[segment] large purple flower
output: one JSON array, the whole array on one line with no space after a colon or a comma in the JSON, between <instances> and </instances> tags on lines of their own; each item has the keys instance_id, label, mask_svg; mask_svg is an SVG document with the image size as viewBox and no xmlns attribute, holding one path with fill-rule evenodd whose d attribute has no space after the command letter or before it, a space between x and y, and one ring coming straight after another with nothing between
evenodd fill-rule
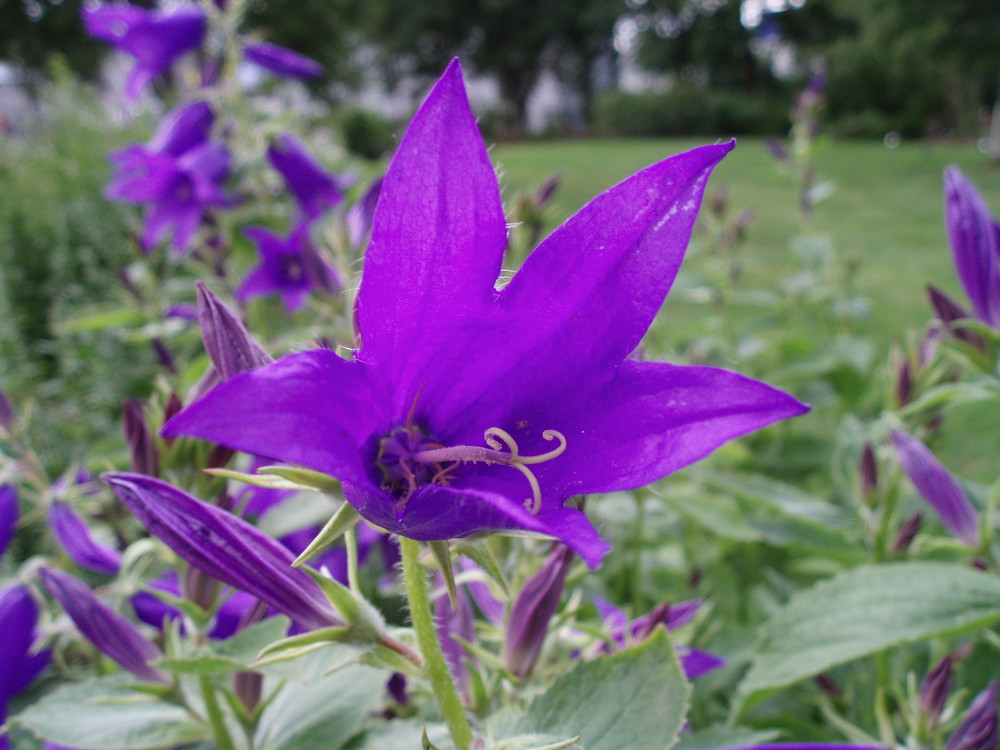
<instances>
[{"instance_id":1,"label":"large purple flower","mask_svg":"<svg viewBox=\"0 0 1000 750\"><path fill-rule=\"evenodd\" d=\"M136 64L126 81L125 97L128 102L134 101L154 78L166 71L177 58L200 45L206 30L206 18L204 12L195 4L187 4L168 10L149 10L125 4L104 3L83 8L83 18L86 30L92 36L110 44L135 58Z\"/></svg>"},{"instance_id":2,"label":"large purple flower","mask_svg":"<svg viewBox=\"0 0 1000 750\"><path fill-rule=\"evenodd\" d=\"M965 290L971 304L974 315L984 323L1000 329L1000 227L991 217L985 201L975 188L956 167L949 167L945 173L945 216L948 235L959 280Z\"/></svg>"},{"instance_id":3,"label":"large purple flower","mask_svg":"<svg viewBox=\"0 0 1000 750\"><path fill-rule=\"evenodd\" d=\"M263 227L254 226L246 229L243 233L256 244L262 260L248 275L235 292L236 299L242 302L252 297L276 294L281 296L287 311L291 314L301 309L311 291L316 288L329 292L339 289L340 281L336 272L321 256L311 241L309 225L303 224L296 228L287 238L283 238Z\"/></svg>"},{"instance_id":4,"label":"large purple flower","mask_svg":"<svg viewBox=\"0 0 1000 750\"><path fill-rule=\"evenodd\" d=\"M498 184L464 91L458 62L453 63L416 114L388 170L376 212L357 305L360 348L350 362L327 350L307 350L231 379L166 423L164 436L190 435L321 471L341 479L347 501L375 526L418 540L439 540L505 529L530 530L561 539L593 567L608 549L582 511L564 504L571 495L639 488L707 455L725 441L806 410L797 400L764 384L724 370L637 361L629 358L657 313L680 266L708 175L733 144L702 147L651 166L595 199L542 243L505 288L496 288L507 239Z\"/></svg>"},{"instance_id":5,"label":"large purple flower","mask_svg":"<svg viewBox=\"0 0 1000 750\"><path fill-rule=\"evenodd\" d=\"M140 245L145 252L150 252L170 230L174 247L178 253L186 252L199 226L204 210L209 207L226 207L233 203L223 192L222 184L228 175L230 166L230 154L224 145L208 140L215 114L206 102L196 102L173 110L164 118L151 141L144 145L134 144L109 156L116 168L113 180L106 189L107 198L148 206Z\"/></svg>"}]
</instances>

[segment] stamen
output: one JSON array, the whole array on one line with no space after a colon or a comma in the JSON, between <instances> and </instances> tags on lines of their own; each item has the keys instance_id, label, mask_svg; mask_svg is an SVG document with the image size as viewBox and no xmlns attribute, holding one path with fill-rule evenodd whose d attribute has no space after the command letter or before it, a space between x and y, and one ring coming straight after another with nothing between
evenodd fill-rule
<instances>
[{"instance_id":1,"label":"stamen","mask_svg":"<svg viewBox=\"0 0 1000 750\"><path fill-rule=\"evenodd\" d=\"M509 433L500 428L494 427L485 430L484 439L489 448L474 446L456 446L425 449L411 454L411 459L424 464L435 464L467 462L479 462L489 464L499 464L513 467L523 474L531 487L532 497L525 499L524 506L530 513L538 515L541 508L541 491L538 481L527 465L543 463L558 457L566 450L567 444L566 438L561 432L554 430L544 430L541 435L546 441L558 440L559 446L545 453L532 456L520 456L517 443ZM446 475L454 466L440 470L435 478Z\"/></svg>"}]
</instances>

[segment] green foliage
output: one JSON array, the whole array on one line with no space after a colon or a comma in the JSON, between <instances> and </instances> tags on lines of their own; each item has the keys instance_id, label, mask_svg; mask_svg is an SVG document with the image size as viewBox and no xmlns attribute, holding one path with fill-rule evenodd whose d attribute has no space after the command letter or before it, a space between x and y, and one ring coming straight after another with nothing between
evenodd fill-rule
<instances>
[{"instance_id":1,"label":"green foliage","mask_svg":"<svg viewBox=\"0 0 1000 750\"><path fill-rule=\"evenodd\" d=\"M742 135L780 135L787 133L789 125L788 114L789 102L778 97L755 96L743 92L703 88L687 84L678 84L665 93L650 93L634 94L616 90L607 92L598 97L595 108L595 130L604 135L623 136L662 137L702 135L719 136Z\"/></svg>"},{"instance_id":2,"label":"green foliage","mask_svg":"<svg viewBox=\"0 0 1000 750\"><path fill-rule=\"evenodd\" d=\"M351 154L369 160L377 160L393 151L396 144L395 129L392 124L376 112L360 108L348 108L338 116L341 133L346 147Z\"/></svg>"}]
</instances>

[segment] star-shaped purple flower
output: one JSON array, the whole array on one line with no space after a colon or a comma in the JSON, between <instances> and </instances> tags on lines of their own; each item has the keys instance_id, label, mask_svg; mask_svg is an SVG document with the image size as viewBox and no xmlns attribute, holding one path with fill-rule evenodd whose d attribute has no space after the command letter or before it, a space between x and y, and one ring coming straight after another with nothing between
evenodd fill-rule
<instances>
[{"instance_id":1,"label":"star-shaped purple flower","mask_svg":"<svg viewBox=\"0 0 1000 750\"><path fill-rule=\"evenodd\" d=\"M287 238L283 238L263 227L249 227L243 233L256 244L262 260L248 275L235 292L236 299L243 302L252 297L278 294L282 297L286 310L291 314L301 309L311 291L316 288L330 293L340 288L340 281L336 272L320 255L311 242L308 224L303 224L296 228Z\"/></svg>"},{"instance_id":2,"label":"star-shaped purple flower","mask_svg":"<svg viewBox=\"0 0 1000 750\"><path fill-rule=\"evenodd\" d=\"M135 58L136 64L126 81L125 98L128 103L134 101L152 80L167 70L178 57L200 46L206 30L206 18L204 12L194 4L185 4L169 10L149 10L125 4L105 3L94 6L85 6L83 10L84 25L89 35L112 45Z\"/></svg>"},{"instance_id":3,"label":"star-shaped purple flower","mask_svg":"<svg viewBox=\"0 0 1000 750\"><path fill-rule=\"evenodd\" d=\"M679 269L708 176L733 144L705 146L652 165L592 201L543 242L504 289L497 288L507 235L497 180L467 101L457 60L452 64L416 114L386 174L365 259L357 307L360 348L350 362L325 349L297 353L229 380L165 424L164 436L190 435L338 476L348 502L373 525L416 540L440 540L499 530L529 530L561 539L593 567L609 549L583 512L564 503L573 495L639 488L707 455L725 441L808 409L794 398L764 384L724 370L639 361L629 358L655 317Z\"/></svg>"},{"instance_id":4,"label":"star-shaped purple flower","mask_svg":"<svg viewBox=\"0 0 1000 750\"><path fill-rule=\"evenodd\" d=\"M114 178L105 191L109 199L148 205L140 246L149 253L167 233L172 231L172 244L179 254L187 250L200 224L204 210L210 207L229 207L233 201L224 194L222 184L228 175L231 156L224 145L208 140L215 114L206 102L196 102L173 110L164 118L151 141L144 145L134 144L109 156L116 168Z\"/></svg>"}]
</instances>

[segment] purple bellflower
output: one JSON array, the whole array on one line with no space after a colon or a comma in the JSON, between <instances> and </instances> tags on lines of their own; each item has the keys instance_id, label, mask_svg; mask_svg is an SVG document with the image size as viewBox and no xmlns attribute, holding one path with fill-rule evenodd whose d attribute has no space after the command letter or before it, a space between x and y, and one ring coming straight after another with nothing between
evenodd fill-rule
<instances>
[{"instance_id":1,"label":"purple bellflower","mask_svg":"<svg viewBox=\"0 0 1000 750\"><path fill-rule=\"evenodd\" d=\"M38 608L28 589L19 583L12 583L0 589L0 687L0 726L6 721L8 704L13 697L29 686L48 664L50 655L48 650L32 655L31 648L36 636L35 629L38 617ZM8 750L10 746L5 735L0 735L0 750Z\"/></svg>"},{"instance_id":2,"label":"purple bellflower","mask_svg":"<svg viewBox=\"0 0 1000 750\"><path fill-rule=\"evenodd\" d=\"M316 288L329 292L339 289L341 285L337 273L322 257L311 241L309 224L301 224L285 239L263 227L253 226L244 230L244 234L256 244L262 260L247 276L235 292L236 299L243 302L253 297L277 294L281 296L287 312L292 315L303 307L311 291Z\"/></svg>"},{"instance_id":3,"label":"purple bellflower","mask_svg":"<svg viewBox=\"0 0 1000 750\"><path fill-rule=\"evenodd\" d=\"M652 322L677 274L709 173L733 144L705 146L658 163L599 196L543 242L504 289L496 289L508 236L497 181L470 110L457 60L450 66L416 114L386 174L365 259L357 306L360 347L351 362L323 349L289 355L270 365L236 376L167 422L163 436L189 435L318 470L341 479L347 501L372 525L422 542L508 529L528 530L561 539L594 568L609 548L583 513L563 503L573 495L639 488L703 457L728 440L808 409L792 397L764 384L724 370L636 361L628 358Z\"/></svg>"},{"instance_id":4,"label":"purple bellflower","mask_svg":"<svg viewBox=\"0 0 1000 750\"><path fill-rule=\"evenodd\" d=\"M54 535L71 560L81 567L94 571L110 575L118 574L122 560L121 552L94 539L85 521L68 502L56 500L49 505L48 512L49 523Z\"/></svg>"},{"instance_id":5,"label":"purple bellflower","mask_svg":"<svg viewBox=\"0 0 1000 750\"><path fill-rule=\"evenodd\" d=\"M318 218L323 212L340 204L343 200L343 191L349 187L349 180L329 173L310 155L302 143L292 135L285 133L276 137L267 150L267 157L272 166L281 174L287 187L295 198L302 217L308 222Z\"/></svg>"},{"instance_id":6,"label":"purple bellflower","mask_svg":"<svg viewBox=\"0 0 1000 750\"><path fill-rule=\"evenodd\" d=\"M148 205L140 244L144 252L150 252L167 233L172 231L172 243L177 253L185 253L194 237L206 208L231 206L233 201L223 193L222 184L229 172L230 158L228 150L221 144L208 141L215 115L206 102L197 102L175 109L165 117L150 142L144 145L134 144L109 156L116 169L114 177L105 192L108 199Z\"/></svg>"},{"instance_id":7,"label":"purple bellflower","mask_svg":"<svg viewBox=\"0 0 1000 750\"><path fill-rule=\"evenodd\" d=\"M64 572L43 567L38 571L47 590L60 604L83 636L102 652L143 681L170 684L170 677L162 671L149 664L164 656L157 646L139 631L137 627L100 600L83 582Z\"/></svg>"},{"instance_id":8,"label":"purple bellflower","mask_svg":"<svg viewBox=\"0 0 1000 750\"><path fill-rule=\"evenodd\" d=\"M103 3L93 7L85 6L83 10L83 21L88 34L110 44L133 57L137 63L126 81L125 102L133 102L152 80L167 70L178 57L200 46L206 30L206 18L204 12L194 4L185 4L170 10L148 10L131 5L115 3Z\"/></svg>"},{"instance_id":9,"label":"purple bellflower","mask_svg":"<svg viewBox=\"0 0 1000 750\"><path fill-rule=\"evenodd\" d=\"M973 313L979 320L1000 330L1000 228L992 218L984 200L975 188L956 167L949 167L945 173L945 217L947 230L958 277L969 299Z\"/></svg>"},{"instance_id":10,"label":"purple bellflower","mask_svg":"<svg viewBox=\"0 0 1000 750\"><path fill-rule=\"evenodd\" d=\"M125 505L153 535L158 537L180 557L209 576L260 599L305 628L316 629L343 624L317 584L304 571L291 567L295 555L271 537L230 513L201 501L162 481L143 475L123 473L101 475Z\"/></svg>"},{"instance_id":11,"label":"purple bellflower","mask_svg":"<svg viewBox=\"0 0 1000 750\"><path fill-rule=\"evenodd\" d=\"M922 442L900 431L893 431L892 441L903 470L920 494L930 505L953 536L970 547L979 547L979 525L977 512L959 483Z\"/></svg>"},{"instance_id":12,"label":"purple bellflower","mask_svg":"<svg viewBox=\"0 0 1000 750\"><path fill-rule=\"evenodd\" d=\"M306 57L286 48L266 42L250 42L244 45L243 51L246 60L278 76L300 80L306 80L320 76L324 71L323 66L310 58Z\"/></svg>"},{"instance_id":13,"label":"purple bellflower","mask_svg":"<svg viewBox=\"0 0 1000 750\"><path fill-rule=\"evenodd\" d=\"M19 516L19 508L16 490L12 485L0 485L0 558L4 554L14 537Z\"/></svg>"}]
</instances>

